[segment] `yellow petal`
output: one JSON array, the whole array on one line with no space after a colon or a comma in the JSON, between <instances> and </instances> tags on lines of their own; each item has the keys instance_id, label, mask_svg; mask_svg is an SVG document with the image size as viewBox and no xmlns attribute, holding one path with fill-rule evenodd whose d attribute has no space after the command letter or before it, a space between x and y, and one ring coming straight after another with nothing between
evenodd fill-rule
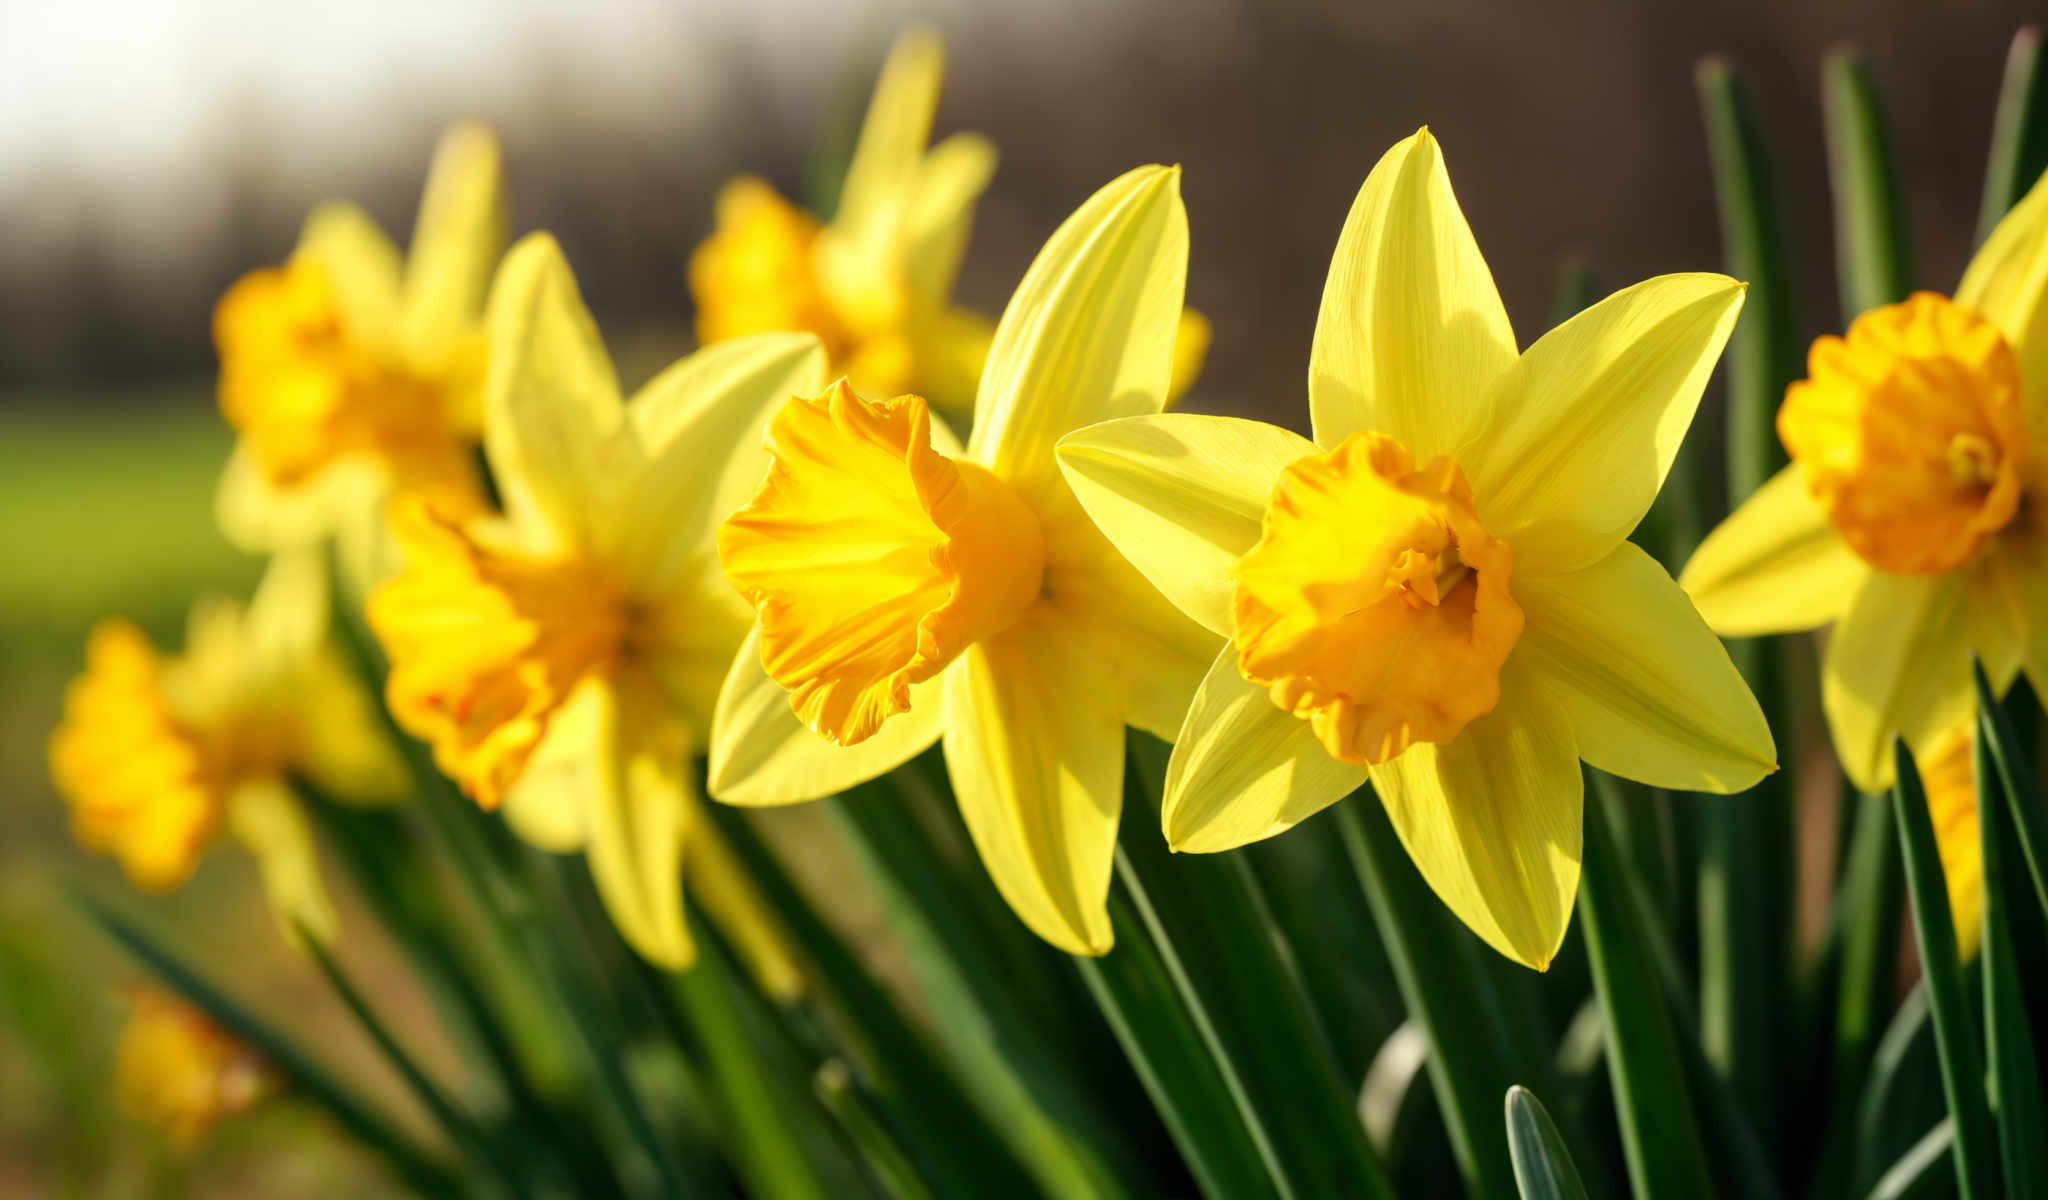
<instances>
[{"instance_id":1,"label":"yellow petal","mask_svg":"<svg viewBox=\"0 0 2048 1200\"><path fill-rule=\"evenodd\" d=\"M1179 169L1150 166L1131 170L1099 191L1061 225L1037 256L1000 319L979 389L969 455L1027 492L1063 491L1053 459L1053 444L1067 432L1109 418L1160 412L1170 379L1172 344L1183 300L1188 246L1187 223L1179 192Z\"/></svg>"},{"instance_id":2,"label":"yellow petal","mask_svg":"<svg viewBox=\"0 0 2048 1200\"><path fill-rule=\"evenodd\" d=\"M1169 766L1162 809L1162 825L1169 844L1178 851L1207 853L1232 849L1281 833L1366 783L1367 770L1329 756L1309 723L1274 705L1265 688L1246 681L1238 669L1235 649L1227 647L1214 661L1190 707Z\"/></svg>"},{"instance_id":3,"label":"yellow petal","mask_svg":"<svg viewBox=\"0 0 2048 1200\"><path fill-rule=\"evenodd\" d=\"M1895 777L1891 741L1901 735L1918 756L1933 753L1941 737L1974 712L1969 655L1977 652L1996 694L2002 694L2018 671L2024 636L2015 620L2002 564L1986 554L1970 570L1932 575L1895 575L1871 571L1838 624L1824 654L1822 698L1837 754L1849 779L1867 793L1889 787Z\"/></svg>"},{"instance_id":4,"label":"yellow petal","mask_svg":"<svg viewBox=\"0 0 2048 1200\"><path fill-rule=\"evenodd\" d=\"M365 687L360 675L332 649L323 645L310 661L301 665L290 680L301 715L301 736L296 752L296 768L326 796L339 801L365 805L397 802L409 795L413 781L377 707L377 701Z\"/></svg>"},{"instance_id":5,"label":"yellow petal","mask_svg":"<svg viewBox=\"0 0 2048 1200\"><path fill-rule=\"evenodd\" d=\"M622 421L622 403L613 366L558 246L548 234L531 234L508 254L490 295L489 326L492 351L486 385L486 451L508 514L527 531L565 545L588 546L596 544L604 499L619 485L617 466L607 460L606 444Z\"/></svg>"},{"instance_id":6,"label":"yellow petal","mask_svg":"<svg viewBox=\"0 0 2048 1200\"><path fill-rule=\"evenodd\" d=\"M1719 274L1684 274L1658 277L1616 293L1545 334L1496 384L1492 406L1495 422L1464 463L1487 528L1515 548L1519 562L1562 571L1585 566L1603 557L1635 527L1659 491L1742 304L1745 285Z\"/></svg>"},{"instance_id":7,"label":"yellow petal","mask_svg":"<svg viewBox=\"0 0 2048 1200\"><path fill-rule=\"evenodd\" d=\"M1114 687L1103 686L1091 657L1055 623L1029 619L1016 629L973 648L941 676L946 719L945 756L960 810L984 865L1014 913L1040 937L1069 953L1099 955L1111 949L1112 933L1106 906L1123 782L1124 720L1115 710Z\"/></svg>"},{"instance_id":8,"label":"yellow petal","mask_svg":"<svg viewBox=\"0 0 2048 1200\"><path fill-rule=\"evenodd\" d=\"M873 736L853 746L838 747L804 726L792 709L788 693L763 668L757 627L747 637L732 663L719 697L710 748L709 790L720 802L748 806L770 806L803 802L833 794L892 770L939 740L943 712L937 679L911 687L910 709L883 723Z\"/></svg>"},{"instance_id":9,"label":"yellow petal","mask_svg":"<svg viewBox=\"0 0 2048 1200\"><path fill-rule=\"evenodd\" d=\"M760 483L770 461L762 440L769 415L793 395L813 395L826 384L824 351L814 334L770 333L724 341L702 349L667 368L637 392L626 410L646 461L628 501L622 551L631 586L642 595L663 595L683 574L690 559L708 554L712 528L744 503Z\"/></svg>"},{"instance_id":10,"label":"yellow petal","mask_svg":"<svg viewBox=\"0 0 2048 1200\"><path fill-rule=\"evenodd\" d=\"M1183 612L1217 634L1232 634L1230 566L1258 541L1266 508L1283 467L1318 451L1314 443L1280 427L1252 420L1189 414L1166 414L1103 422L1066 435L1058 444L1058 459L1066 481L1098 527L1156 588Z\"/></svg>"},{"instance_id":11,"label":"yellow petal","mask_svg":"<svg viewBox=\"0 0 2048 1200\"><path fill-rule=\"evenodd\" d=\"M454 125L439 142L427 180L409 254L404 287L404 320L411 349L426 355L446 354L447 343L477 322L507 237L500 148L491 129L473 121Z\"/></svg>"},{"instance_id":12,"label":"yellow petal","mask_svg":"<svg viewBox=\"0 0 2048 1200\"><path fill-rule=\"evenodd\" d=\"M1173 363L1166 406L1172 407L1193 387L1203 369L1213 336L1213 325L1205 315L1192 308L1184 308L1177 328L1173 351Z\"/></svg>"},{"instance_id":13,"label":"yellow petal","mask_svg":"<svg viewBox=\"0 0 2048 1200\"><path fill-rule=\"evenodd\" d=\"M283 780L275 776L260 776L239 786L228 799L228 827L255 857L271 910L290 941L297 943L300 930L322 945L331 943L338 929L338 919L321 880L316 843L299 800Z\"/></svg>"},{"instance_id":14,"label":"yellow petal","mask_svg":"<svg viewBox=\"0 0 2048 1200\"><path fill-rule=\"evenodd\" d=\"M215 495L215 517L224 537L238 548L254 553L272 552L307 546L350 526L368 526L376 522L388 485L388 473L377 460L368 456L349 456L322 469L300 487L282 488L274 484L247 445L237 445L225 467Z\"/></svg>"},{"instance_id":15,"label":"yellow petal","mask_svg":"<svg viewBox=\"0 0 2048 1200\"><path fill-rule=\"evenodd\" d=\"M2019 358L2028 425L2037 430L2048 423L2048 173L2044 173L1998 225L1971 261L1956 292L1956 300L1983 315L1999 328Z\"/></svg>"},{"instance_id":16,"label":"yellow petal","mask_svg":"<svg viewBox=\"0 0 2048 1200\"><path fill-rule=\"evenodd\" d=\"M944 46L937 34L927 28L913 28L898 36L882 68L848 167L832 226L835 233L856 244L891 239L904 215L902 207L920 169L938 100L944 69Z\"/></svg>"},{"instance_id":17,"label":"yellow petal","mask_svg":"<svg viewBox=\"0 0 2048 1200\"><path fill-rule=\"evenodd\" d=\"M765 994L779 1002L791 1001L802 992L803 978L789 935L717 828L700 812L693 812L685 871L690 895L747 967Z\"/></svg>"},{"instance_id":18,"label":"yellow petal","mask_svg":"<svg viewBox=\"0 0 2048 1200\"><path fill-rule=\"evenodd\" d=\"M1797 464L1784 467L1707 536L1681 571L1679 580L1708 624L1725 637L1808 630L1838 620L1871 571L1837 534L1806 486Z\"/></svg>"},{"instance_id":19,"label":"yellow petal","mask_svg":"<svg viewBox=\"0 0 2048 1200\"><path fill-rule=\"evenodd\" d=\"M551 717L542 738L503 800L501 812L512 831L528 844L548 853L565 854L585 849L592 798L597 793L604 762L598 750L611 703L603 682L590 678L577 687Z\"/></svg>"},{"instance_id":20,"label":"yellow petal","mask_svg":"<svg viewBox=\"0 0 2048 1200\"><path fill-rule=\"evenodd\" d=\"M1309 390L1315 441L1330 448L1355 431L1379 431L1402 441L1421 462L1457 450L1484 422L1490 386L1515 360L1516 342L1494 281L1453 194L1436 139L1425 128L1391 148L1372 170L1352 205L1332 259L1313 341Z\"/></svg>"},{"instance_id":21,"label":"yellow petal","mask_svg":"<svg viewBox=\"0 0 2048 1200\"><path fill-rule=\"evenodd\" d=\"M350 334L373 346L389 348L396 346L401 307L402 265L397 248L372 218L357 205L332 200L316 207L305 221L293 256L316 262Z\"/></svg>"},{"instance_id":22,"label":"yellow petal","mask_svg":"<svg viewBox=\"0 0 2048 1200\"><path fill-rule=\"evenodd\" d=\"M1721 644L1660 565L1639 548L1625 541L1591 567L1565 574L1517 574L1514 593L1527 618L1513 657L1534 675L1567 719L1581 758L1604 771L1664 788L1725 793L1749 788L1777 765L1772 734L1756 701Z\"/></svg>"},{"instance_id":23,"label":"yellow petal","mask_svg":"<svg viewBox=\"0 0 2048 1200\"><path fill-rule=\"evenodd\" d=\"M974 208L995 169L997 154L993 143L977 134L955 134L933 147L917 168L905 222L905 271L913 318L927 317L942 311L950 294L970 235Z\"/></svg>"},{"instance_id":24,"label":"yellow petal","mask_svg":"<svg viewBox=\"0 0 2048 1200\"><path fill-rule=\"evenodd\" d=\"M629 671L613 682L592 685L596 739L597 785L589 794L586 857L601 900L624 940L648 962L668 970L682 969L695 960L694 946L683 915L681 870L687 806L695 801L695 785L686 767L690 747L686 730L668 713L651 681Z\"/></svg>"},{"instance_id":25,"label":"yellow petal","mask_svg":"<svg viewBox=\"0 0 2048 1200\"><path fill-rule=\"evenodd\" d=\"M1495 712L1470 724L1448 745L1419 744L1388 763L1370 770L1393 825L1423 877L1468 927L1505 956L1539 970L1547 968L1566 932L1577 888L1581 859L1583 776L1568 720L1521 673L1512 659L1502 675L1502 700Z\"/></svg>"},{"instance_id":26,"label":"yellow petal","mask_svg":"<svg viewBox=\"0 0 2048 1200\"><path fill-rule=\"evenodd\" d=\"M316 548L302 547L274 555L252 597L244 626L249 653L255 658L257 671L276 678L312 661L324 645L329 628L330 590L326 556Z\"/></svg>"},{"instance_id":27,"label":"yellow petal","mask_svg":"<svg viewBox=\"0 0 2048 1200\"><path fill-rule=\"evenodd\" d=\"M914 356L926 400L965 425L975 403L975 394L994 336L995 324L982 313L949 306L914 328Z\"/></svg>"}]
</instances>

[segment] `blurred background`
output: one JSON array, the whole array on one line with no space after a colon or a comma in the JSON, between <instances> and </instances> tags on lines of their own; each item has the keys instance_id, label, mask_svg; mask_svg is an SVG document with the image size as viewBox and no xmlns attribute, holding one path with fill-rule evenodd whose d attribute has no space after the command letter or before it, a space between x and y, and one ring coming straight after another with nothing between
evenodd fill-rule
<instances>
[{"instance_id":1,"label":"blurred background","mask_svg":"<svg viewBox=\"0 0 2048 1200\"><path fill-rule=\"evenodd\" d=\"M1717 268L1720 249L1692 70L1703 54L1725 53L1747 73L1772 140L1807 332L1837 329L1819 97L1819 56L1842 40L1864 47L1892 114L1923 283L1951 288L1971 245L1999 71L2014 29L2041 10L2027 0L1690 4L1613 0L1506 6L1490 1L1043 0L1017 4L663 0L414 0L322 6L235 0L0 0L0 1195L364 1195L381 1177L314 1118L279 1107L178 1164L113 1113L105 1077L119 982L134 972L67 912L62 880L116 884L117 874L73 848L44 768L44 742L90 621L120 611L172 643L195 591L244 589L257 569L213 534L209 500L229 440L212 404L212 302L244 270L283 259L309 206L326 197L352 197L405 237L433 139L449 120L472 115L495 125L506 148L514 234L543 227L558 235L613 346L647 369L688 348L691 313L682 271L722 180L748 170L805 199L848 139L888 37L914 19L940 28L951 56L938 126L990 134L1003 159L978 215L958 298L994 314L1055 224L1103 181L1142 161L1182 162L1193 240L1189 301L1213 317L1216 343L1189 406L1305 426L1305 363L1328 256L1354 191L1387 145L1427 122L1444 144L1459 196L1525 343L1542 330L1563 261L1582 260L1605 291L1660 272ZM276 938L246 859L221 854L167 904L207 962L232 962L255 1004L303 1030L327 1023L326 994Z\"/></svg>"}]
</instances>

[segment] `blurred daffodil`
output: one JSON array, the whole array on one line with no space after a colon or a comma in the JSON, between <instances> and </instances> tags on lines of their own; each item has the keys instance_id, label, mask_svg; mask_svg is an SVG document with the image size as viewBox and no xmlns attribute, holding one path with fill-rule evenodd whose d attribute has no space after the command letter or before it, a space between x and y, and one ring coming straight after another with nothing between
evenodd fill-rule
<instances>
[{"instance_id":1,"label":"blurred daffodil","mask_svg":"<svg viewBox=\"0 0 2048 1200\"><path fill-rule=\"evenodd\" d=\"M915 395L869 400L844 382L784 404L767 430L772 464L753 499L718 531L725 573L754 605L759 621L722 688L710 757L713 796L736 804L783 804L827 795L891 769L940 739L961 812L982 860L1010 906L1041 937L1073 953L1105 953L1113 940L1105 902L1120 810L1126 723L1166 736L1174 730L1214 645L1211 637L1176 611L1108 545L1076 503L1053 462L1053 443L1070 430L1110 417L1160 411L1165 400L1186 269L1187 231L1177 169L1145 166L1105 186L1055 232L1027 273L997 328L964 449Z\"/></svg>"},{"instance_id":2,"label":"blurred daffodil","mask_svg":"<svg viewBox=\"0 0 2048 1200\"><path fill-rule=\"evenodd\" d=\"M373 703L327 640L327 580L318 553L303 551L275 558L248 609L223 599L202 600L192 612L183 654L165 659L134 624L116 618L103 621L89 635L86 670L70 687L49 749L53 778L71 808L75 835L86 848L117 857L134 885L158 893L180 886L223 826L256 857L273 910L290 936L300 926L322 942L332 937L337 919L320 880L312 831L289 780L296 776L336 799L390 800L404 793L408 780L392 746L383 738Z\"/></svg>"},{"instance_id":3,"label":"blurred daffodil","mask_svg":"<svg viewBox=\"0 0 2048 1200\"><path fill-rule=\"evenodd\" d=\"M2048 685L2048 546L2040 508L2048 498L2048 461L2035 440L2048 425L2048 176L1994 230L1969 265L1953 298L1926 292L1859 316L1844 337L1822 336L1810 348L1808 378L1789 387L1776 424L1793 461L1706 538L1680 577L1708 622L1725 636L1759 635L1835 625L1823 659L1823 704L1844 770L1861 789L1880 790L1893 781L1892 736L1903 736L1923 762L1975 711L1969 661L1973 651L1999 694L2024 666L2038 684Z\"/></svg>"},{"instance_id":4,"label":"blurred daffodil","mask_svg":"<svg viewBox=\"0 0 2048 1200\"><path fill-rule=\"evenodd\" d=\"M1773 769L1774 745L1755 699L1676 584L1627 538L1659 489L1742 302L1743 284L1717 275L1661 276L1611 296L1520 352L1486 264L1454 199L1437 144L1425 129L1393 148L1372 171L1353 205L1332 263L1314 341L1308 384L1314 441L1262 422L1179 414L1111 421L1064 437L1059 461L1081 502L1111 540L1176 606L1230 643L1213 662L1178 735L1162 809L1167 840L1180 851L1222 851L1280 833L1372 779L1409 854L1440 897L1484 939L1517 962L1545 967L1564 936L1580 872L1583 760L1618 775L1684 790L1737 791Z\"/></svg>"},{"instance_id":5,"label":"blurred daffodil","mask_svg":"<svg viewBox=\"0 0 2048 1200\"><path fill-rule=\"evenodd\" d=\"M488 129L464 123L445 135L434 158L408 257L404 258L364 211L333 201L314 210L289 261L245 275L222 296L213 326L220 360L219 403L239 437L217 494L218 517L229 538L249 550L278 550L339 533L366 548L382 528L381 503L393 487L429 493L448 511L475 510L484 500L474 456L486 351L480 317L484 294L505 242L499 147Z\"/></svg>"},{"instance_id":6,"label":"blurred daffodil","mask_svg":"<svg viewBox=\"0 0 2048 1200\"><path fill-rule=\"evenodd\" d=\"M282 1083L275 1070L251 1048L221 1029L205 1014L179 998L154 987L136 986L128 990L129 1011L115 1048L114 1067L116 1094L122 1106L133 1116L160 1132L173 1147L184 1151L198 1145L221 1119L250 1109L279 1090Z\"/></svg>"},{"instance_id":7,"label":"blurred daffodil","mask_svg":"<svg viewBox=\"0 0 2048 1200\"><path fill-rule=\"evenodd\" d=\"M1975 956L1981 944L1985 903L1982 852L1974 761L1974 711L1963 724L1946 732L1928 756L1918 760L1951 910L1961 960L1966 963Z\"/></svg>"},{"instance_id":8,"label":"blurred daffodil","mask_svg":"<svg viewBox=\"0 0 2048 1200\"><path fill-rule=\"evenodd\" d=\"M494 353L485 391L485 452L505 513L460 520L415 497L394 513L406 566L371 592L368 617L393 662L386 697L399 723L431 744L441 768L487 809L500 806L522 837L552 852L584 851L604 902L626 940L651 961L673 969L694 960L682 904L683 880L750 956L770 945L751 893L703 815L688 760L703 744L720 682L748 628L749 610L721 578L711 533L718 519L738 506L767 467L760 431L775 404L823 385L824 356L815 336L773 333L720 344L673 364L625 402L608 356L555 241L535 234L513 248L492 291L487 317Z\"/></svg>"},{"instance_id":9,"label":"blurred daffodil","mask_svg":"<svg viewBox=\"0 0 2048 1200\"><path fill-rule=\"evenodd\" d=\"M760 178L743 176L727 184L714 203L715 231L693 252L688 271L701 343L761 332L795 330L818 334L833 366L864 396L917 393L944 411L963 417L972 403L994 331L985 315L952 305L950 297L970 233L974 208L996 167L996 148L980 134L958 133L927 149L944 75L944 48L936 33L916 28L897 38L878 78L842 187L838 208L828 223L796 207ZM1198 374L1209 342L1209 322L1198 313L1188 313L1176 344L1172 397L1184 392Z\"/></svg>"}]
</instances>

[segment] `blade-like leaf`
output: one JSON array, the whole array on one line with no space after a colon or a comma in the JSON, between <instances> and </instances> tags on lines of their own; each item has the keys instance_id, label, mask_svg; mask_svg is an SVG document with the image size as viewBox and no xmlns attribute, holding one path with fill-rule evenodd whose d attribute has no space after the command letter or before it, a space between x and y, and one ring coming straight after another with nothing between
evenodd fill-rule
<instances>
[{"instance_id":1,"label":"blade-like leaf","mask_svg":"<svg viewBox=\"0 0 2048 1200\"><path fill-rule=\"evenodd\" d=\"M1506 1115L1509 1143L1517 1185L1522 1200L1587 1200L1587 1193L1567 1148L1545 1109L1532 1093L1516 1085L1508 1090L1506 1101Z\"/></svg>"},{"instance_id":2,"label":"blade-like leaf","mask_svg":"<svg viewBox=\"0 0 2048 1200\"><path fill-rule=\"evenodd\" d=\"M1869 1200L1917 1200L1943 1195L1945 1186L1951 1182L1944 1162L1953 1150L1953 1122L1945 1119L1932 1128L1883 1174L1869 1193Z\"/></svg>"},{"instance_id":3,"label":"blade-like leaf","mask_svg":"<svg viewBox=\"0 0 2048 1200\"><path fill-rule=\"evenodd\" d=\"M1995 117L1976 242L1983 243L2002 218L2048 166L2048 63L2043 62L2041 30L2030 26L2017 31L2009 51Z\"/></svg>"},{"instance_id":4,"label":"blade-like leaf","mask_svg":"<svg viewBox=\"0 0 2048 1200\"><path fill-rule=\"evenodd\" d=\"M1902 300L1911 292L1914 271L1897 161L1888 121L1867 64L1859 52L1844 46L1830 50L1823 61L1824 98L1840 294L1844 324L1865 311Z\"/></svg>"},{"instance_id":5,"label":"blade-like leaf","mask_svg":"<svg viewBox=\"0 0 2048 1200\"><path fill-rule=\"evenodd\" d=\"M1994 764L1992 746L1998 744L1998 758L2008 762L2025 762L2017 748L2003 742L1991 716L1996 707L1980 708L1974 759L1984 899L1980 962L1983 976L1986 1046L1990 1075L1990 1099L1997 1130L2007 1200L2031 1200L2048 1190L2048 1147L2042 1134L2048 1129L2037 1071L2033 1035L2020 978L2010 917L2013 905L2032 904L2032 896L2013 879L2007 859L2013 839L2006 784ZM1983 677L1980 665L1976 672L1981 688Z\"/></svg>"},{"instance_id":6,"label":"blade-like leaf","mask_svg":"<svg viewBox=\"0 0 2048 1200\"><path fill-rule=\"evenodd\" d=\"M1897 781L1891 794L1905 863L1905 873L1942 1070L1943 1089L1954 1124L1955 1167L1963 1200L1991 1200L1998 1195L1998 1151L1983 1084L1983 1062L1964 989L1955 932L1931 817L1917 767L1904 741L1894 741Z\"/></svg>"}]
</instances>

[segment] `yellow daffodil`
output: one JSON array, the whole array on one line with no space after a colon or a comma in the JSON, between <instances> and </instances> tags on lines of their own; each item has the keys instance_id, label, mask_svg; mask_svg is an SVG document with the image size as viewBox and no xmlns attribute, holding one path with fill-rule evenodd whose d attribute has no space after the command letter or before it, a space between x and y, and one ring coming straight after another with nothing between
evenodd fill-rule
<instances>
[{"instance_id":1,"label":"yellow daffodil","mask_svg":"<svg viewBox=\"0 0 2048 1200\"><path fill-rule=\"evenodd\" d=\"M1126 723L1169 736L1213 648L1209 636L1170 607L1112 548L1083 513L1056 468L1052 446L1063 433L1108 417L1160 411L1165 400L1186 269L1187 231L1177 169L1144 167L1125 174L1092 197L1052 235L1024 278L997 328L964 449L917 395L868 400L844 383L789 400L767 430L772 464L753 499L718 531L725 573L754 606L759 620L722 688L711 750L711 791L721 801L762 806L814 799L886 772L940 739L962 815L983 862L1013 910L1041 937L1073 953L1103 954L1112 943L1106 900L1121 800Z\"/></svg>"},{"instance_id":2,"label":"yellow daffodil","mask_svg":"<svg viewBox=\"0 0 2048 1200\"><path fill-rule=\"evenodd\" d=\"M479 125L453 127L436 152L407 259L359 207L333 201L313 211L288 262L245 275L221 298L213 328L221 363L218 402L239 439L218 490L218 519L231 540L250 550L280 550L336 533L365 540L381 529L380 502L393 487L430 493L448 510L480 508L484 498L474 460L485 355L480 306L505 240L499 149L494 136Z\"/></svg>"},{"instance_id":3,"label":"yellow daffodil","mask_svg":"<svg viewBox=\"0 0 2048 1200\"><path fill-rule=\"evenodd\" d=\"M2048 685L2048 548L2041 508L2048 495L2048 457L2037 438L2048 428L2048 181L2043 181L2004 219L1971 262L1953 298L1925 292L1857 317L1844 337L1821 337L1810 349L1807 378L1788 388L1777 429L1793 460L1705 539L1680 578L1716 631L1736 637L1834 626L1823 661L1823 703L1842 768L1860 788L1875 791L1891 785L1894 768L1889 740L1902 735L1923 762L1975 709L1968 657L1976 652L1996 692L2003 693L2024 666L2038 685Z\"/></svg>"},{"instance_id":4,"label":"yellow daffodil","mask_svg":"<svg viewBox=\"0 0 2048 1200\"><path fill-rule=\"evenodd\" d=\"M715 231L691 256L688 275L697 310L697 336L706 344L759 332L794 330L815 332L824 344L833 367L872 395L921 390L943 406L970 403L992 332L986 316L950 305L950 295L969 236L974 207L995 168L995 147L978 134L958 133L927 149L945 66L942 42L931 30L912 30L897 39L879 76L832 221L822 224L756 177L741 177L725 186L715 204Z\"/></svg>"},{"instance_id":5,"label":"yellow daffodil","mask_svg":"<svg viewBox=\"0 0 2048 1200\"><path fill-rule=\"evenodd\" d=\"M221 1119L248 1110L278 1091L282 1084L275 1070L252 1049L221 1029L207 1015L177 997L153 987L137 986L128 991L129 1013L115 1047L114 1072L117 1098L129 1114L160 1132L173 1147L184 1151L199 1144Z\"/></svg>"},{"instance_id":6,"label":"yellow daffodil","mask_svg":"<svg viewBox=\"0 0 2048 1200\"><path fill-rule=\"evenodd\" d=\"M1395 146L1372 171L1352 207L1332 263L1314 340L1308 384L1314 441L1263 422L1178 414L1113 421L1066 436L1058 451L1067 480L1104 533L1177 607L1229 643L1214 660L1178 735L1162 809L1167 840L1180 851L1222 851L1282 832L1371 779L1412 859L1443 900L1485 940L1516 961L1543 968L1563 938L1576 890L1581 850L1582 760L1618 775L1684 790L1738 791L1773 769L1773 740L1752 695L1675 583L1626 538L1658 491L1741 304L1744 285L1717 275L1663 276L1614 294L1520 352L1486 264L1454 199L1437 144L1425 130Z\"/></svg>"},{"instance_id":7,"label":"yellow daffodil","mask_svg":"<svg viewBox=\"0 0 2048 1200\"><path fill-rule=\"evenodd\" d=\"M86 670L71 686L49 748L53 778L72 810L74 833L86 848L117 857L132 882L148 891L170 891L184 881L223 826L255 854L274 913L291 936L299 926L325 942L337 923L319 876L312 833L289 780L296 775L336 799L387 800L402 794L408 782L402 766L381 732L371 700L327 641L327 581L317 553L305 551L276 558L247 610L220 598L194 606L183 654L165 659L133 624L117 618L101 622L89 636Z\"/></svg>"},{"instance_id":8,"label":"yellow daffodil","mask_svg":"<svg viewBox=\"0 0 2048 1200\"><path fill-rule=\"evenodd\" d=\"M1981 943L1985 902L1982 867L1982 854L1974 763L1974 711L1963 724L1946 732L1928 757L1918 760L1953 919L1961 960L1967 962L1975 956Z\"/></svg>"},{"instance_id":9,"label":"yellow daffodil","mask_svg":"<svg viewBox=\"0 0 2048 1200\"><path fill-rule=\"evenodd\" d=\"M688 761L702 746L720 683L748 627L749 610L720 577L711 534L718 519L737 506L766 468L760 432L774 404L823 385L824 356L815 336L773 333L719 344L668 367L626 403L603 345L555 241L534 234L508 254L487 308L493 353L485 391L485 452L506 513L462 520L417 499L398 505L395 519L406 566L370 593L369 619L393 662L386 697L399 723L432 745L439 766L487 809L501 805L521 836L554 853L583 850L610 915L630 944L653 963L679 968L694 959L682 905L683 879L750 955L770 942L747 885L704 817Z\"/></svg>"}]
</instances>

